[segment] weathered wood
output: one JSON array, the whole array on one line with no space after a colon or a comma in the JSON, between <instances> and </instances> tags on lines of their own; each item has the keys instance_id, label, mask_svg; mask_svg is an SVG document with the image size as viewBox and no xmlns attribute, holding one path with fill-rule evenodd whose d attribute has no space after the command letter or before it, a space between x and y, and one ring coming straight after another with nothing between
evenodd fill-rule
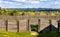
<instances>
[{"instance_id":1,"label":"weathered wood","mask_svg":"<svg viewBox=\"0 0 60 37\"><path fill-rule=\"evenodd\" d=\"M48 19L40 19L40 31L43 31L43 32L49 30L49 28L47 28L49 26L49 20ZM47 29L46 28L47 28Z\"/></svg>"},{"instance_id":2,"label":"weathered wood","mask_svg":"<svg viewBox=\"0 0 60 37\"><path fill-rule=\"evenodd\" d=\"M6 28L5 21L1 19L0 22L0 30L4 30L5 32Z\"/></svg>"},{"instance_id":3,"label":"weathered wood","mask_svg":"<svg viewBox=\"0 0 60 37\"><path fill-rule=\"evenodd\" d=\"M17 19L17 32L19 32L19 21Z\"/></svg>"},{"instance_id":4,"label":"weathered wood","mask_svg":"<svg viewBox=\"0 0 60 37\"><path fill-rule=\"evenodd\" d=\"M5 20L6 30L7 32L8 30L8 20Z\"/></svg>"},{"instance_id":5,"label":"weathered wood","mask_svg":"<svg viewBox=\"0 0 60 37\"><path fill-rule=\"evenodd\" d=\"M58 20L58 32L57 30L58 34L58 37L60 37L60 20Z\"/></svg>"},{"instance_id":6,"label":"weathered wood","mask_svg":"<svg viewBox=\"0 0 60 37\"><path fill-rule=\"evenodd\" d=\"M50 18L49 22L50 28L49 26L49 31L52 31L52 23L50 22L52 22Z\"/></svg>"},{"instance_id":7,"label":"weathered wood","mask_svg":"<svg viewBox=\"0 0 60 37\"><path fill-rule=\"evenodd\" d=\"M38 32L40 32L40 19L38 19Z\"/></svg>"},{"instance_id":8,"label":"weathered wood","mask_svg":"<svg viewBox=\"0 0 60 37\"><path fill-rule=\"evenodd\" d=\"M20 33L22 31L27 31L27 20L25 19L23 20L19 20L19 29Z\"/></svg>"},{"instance_id":9,"label":"weathered wood","mask_svg":"<svg viewBox=\"0 0 60 37\"><path fill-rule=\"evenodd\" d=\"M27 30L30 31L29 28L30 27L29 24L29 20L28 18L27 23L28 25Z\"/></svg>"},{"instance_id":10,"label":"weathered wood","mask_svg":"<svg viewBox=\"0 0 60 37\"><path fill-rule=\"evenodd\" d=\"M30 25L34 24L38 24L38 32L49 26L51 24L55 27L58 28L58 24L57 21L60 17L56 18L58 17L49 17L48 14L45 18L45 16L43 17L42 15L40 18L40 15L35 16L37 15L33 16L31 16L25 15L27 16L22 15L24 16L4 16L6 17L2 16L0 18L0 30L3 30L15 32L27 31L31 31L31 29ZM49 23L49 19L51 19L51 21L49 25ZM38 14L39 14L39 13L38 12ZM19 20L16 20L17 19ZM52 29L53 29L53 28L52 27ZM47 28L47 30L48 30L48 29Z\"/></svg>"},{"instance_id":11,"label":"weathered wood","mask_svg":"<svg viewBox=\"0 0 60 37\"><path fill-rule=\"evenodd\" d=\"M13 32L17 32L17 25L16 20L8 20L8 31Z\"/></svg>"}]
</instances>

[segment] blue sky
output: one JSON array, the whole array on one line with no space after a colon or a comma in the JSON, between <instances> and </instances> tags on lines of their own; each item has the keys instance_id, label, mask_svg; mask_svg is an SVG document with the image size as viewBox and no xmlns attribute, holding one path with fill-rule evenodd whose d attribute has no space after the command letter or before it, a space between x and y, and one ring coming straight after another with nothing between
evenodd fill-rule
<instances>
[{"instance_id":1,"label":"blue sky","mask_svg":"<svg viewBox=\"0 0 60 37\"><path fill-rule=\"evenodd\" d=\"M60 0L0 0L0 7L5 8L60 8Z\"/></svg>"}]
</instances>

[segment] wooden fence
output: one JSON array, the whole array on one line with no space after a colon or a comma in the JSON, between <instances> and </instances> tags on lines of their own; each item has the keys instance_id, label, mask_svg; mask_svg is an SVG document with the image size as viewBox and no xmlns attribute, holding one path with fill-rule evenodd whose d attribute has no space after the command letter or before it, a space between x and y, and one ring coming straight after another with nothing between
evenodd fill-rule
<instances>
[{"instance_id":1,"label":"wooden fence","mask_svg":"<svg viewBox=\"0 0 60 37\"><path fill-rule=\"evenodd\" d=\"M52 26L52 25L60 31L60 22L57 22L57 20L48 20L46 19L44 20L44 19L33 20L33 19L31 20L31 19L25 19L25 20L0 20L0 30L4 30L4 31L10 31L10 32L22 32L22 31L31 31L31 27L30 26L32 24L36 23L38 25L38 32L42 31L43 30L45 31L45 30L49 30L47 27L51 26L50 29L52 29L53 30L54 28ZM34 21L33 23L32 21ZM47 29L45 29L46 27ZM51 24L53 24L51 25ZM51 27L52 27L52 28ZM44 29L45 29L45 30Z\"/></svg>"},{"instance_id":2,"label":"wooden fence","mask_svg":"<svg viewBox=\"0 0 60 37\"><path fill-rule=\"evenodd\" d=\"M45 30L43 31L48 30L52 28L49 26L52 26L49 24L53 24L51 25L53 26L56 28L60 29L60 26L58 26L58 22L56 22L60 19L60 15L52 16L48 15L46 16L42 16L38 15L39 13L38 11L35 16L31 16L27 14L29 13L24 13L26 14L22 16L18 15L13 16L1 15L0 18L0 30L3 30L12 32L16 32L27 31L31 31L31 29L30 25L35 24L39 25L38 26L38 32L42 31ZM51 28L49 28L46 27L50 27ZM51 29L53 30L55 28ZM46 29L44 28L48 28L47 29ZM52 21L49 21L50 20ZM60 25L60 24L59 23L59 25Z\"/></svg>"}]
</instances>

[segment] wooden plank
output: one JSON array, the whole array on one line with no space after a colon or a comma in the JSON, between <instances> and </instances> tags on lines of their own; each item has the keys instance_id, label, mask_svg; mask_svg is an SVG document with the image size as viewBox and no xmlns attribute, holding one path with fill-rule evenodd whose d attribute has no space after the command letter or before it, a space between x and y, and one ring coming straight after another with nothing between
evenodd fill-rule
<instances>
[{"instance_id":1,"label":"wooden plank","mask_svg":"<svg viewBox=\"0 0 60 37\"><path fill-rule=\"evenodd\" d=\"M15 32L17 32L17 24L16 20L8 20L8 31Z\"/></svg>"},{"instance_id":2,"label":"wooden plank","mask_svg":"<svg viewBox=\"0 0 60 37\"><path fill-rule=\"evenodd\" d=\"M19 20L19 31L27 31L27 20Z\"/></svg>"}]
</instances>

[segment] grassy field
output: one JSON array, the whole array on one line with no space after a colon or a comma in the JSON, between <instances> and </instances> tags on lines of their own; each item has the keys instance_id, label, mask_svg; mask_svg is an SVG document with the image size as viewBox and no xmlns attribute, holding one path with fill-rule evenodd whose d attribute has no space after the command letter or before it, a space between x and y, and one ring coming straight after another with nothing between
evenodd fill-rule
<instances>
[{"instance_id":1,"label":"grassy field","mask_svg":"<svg viewBox=\"0 0 60 37\"><path fill-rule=\"evenodd\" d=\"M0 31L0 37L36 37L38 36L33 36L29 33L31 32L21 32L17 33L16 31L16 33L12 32Z\"/></svg>"},{"instance_id":2,"label":"grassy field","mask_svg":"<svg viewBox=\"0 0 60 37\"><path fill-rule=\"evenodd\" d=\"M0 31L0 37L57 37L57 33L55 31L53 32L54 31L50 32L45 32L38 35L31 35L31 33L29 32L22 32L16 33L3 31Z\"/></svg>"}]
</instances>

